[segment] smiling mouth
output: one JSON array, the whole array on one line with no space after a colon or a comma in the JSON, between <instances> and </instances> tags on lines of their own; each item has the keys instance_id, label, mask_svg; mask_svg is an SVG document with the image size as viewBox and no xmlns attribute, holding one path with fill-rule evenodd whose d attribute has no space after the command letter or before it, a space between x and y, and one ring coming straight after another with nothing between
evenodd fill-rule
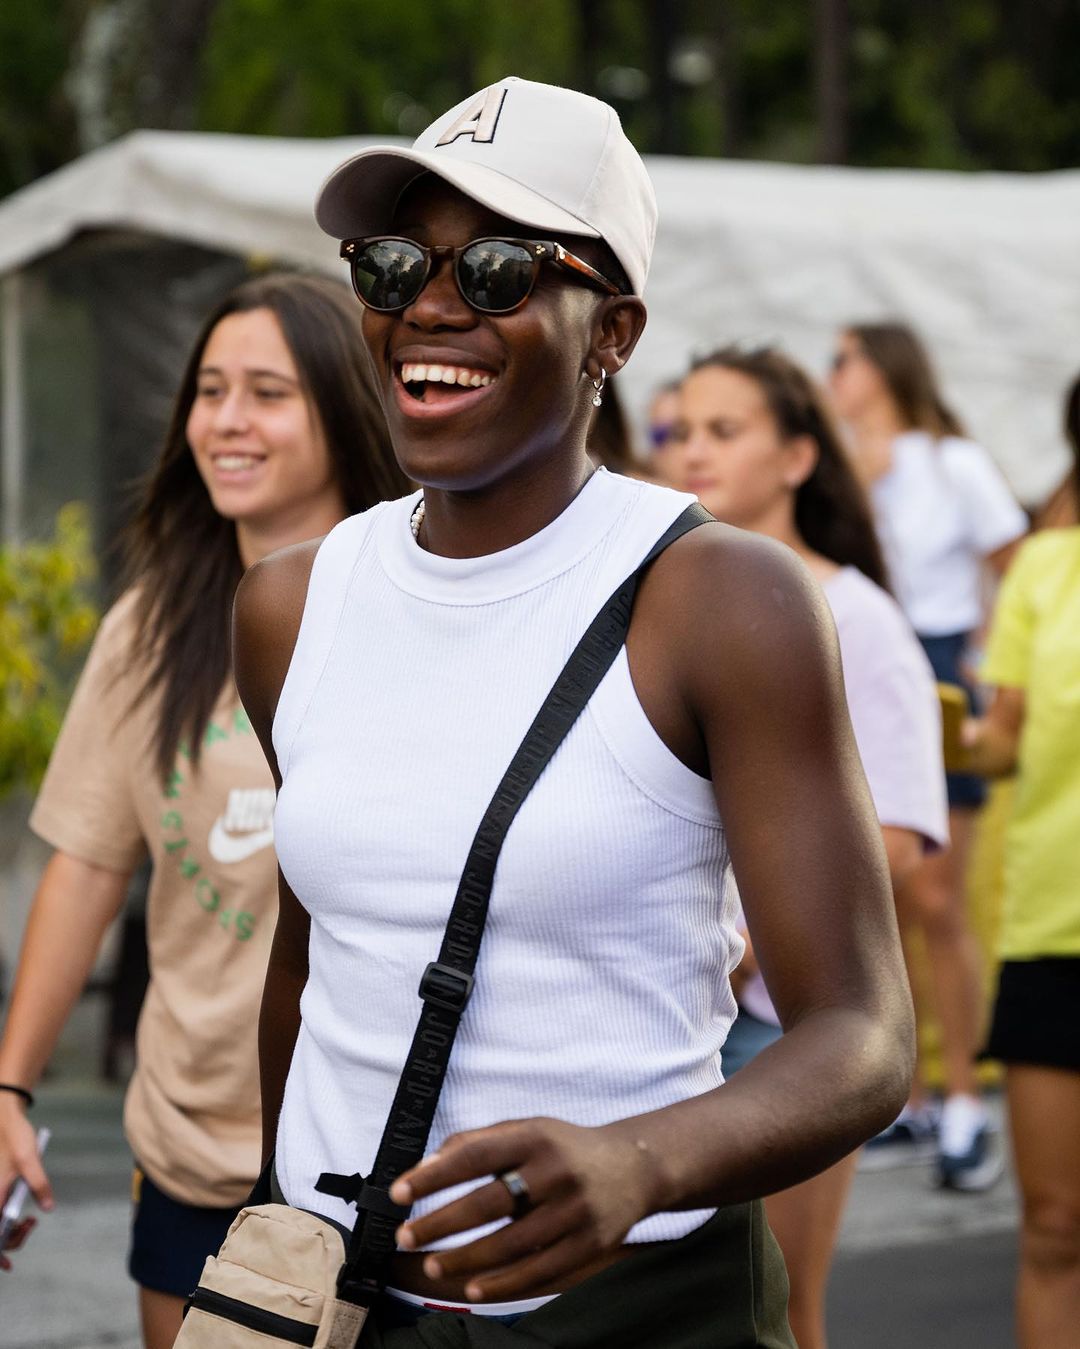
<instances>
[{"instance_id":1,"label":"smiling mouth","mask_svg":"<svg viewBox=\"0 0 1080 1349\"><path fill-rule=\"evenodd\" d=\"M398 375L406 391L415 401L427 404L451 402L464 393L491 386L498 377L489 371L457 365L430 364L407 362L398 367Z\"/></svg>"},{"instance_id":2,"label":"smiling mouth","mask_svg":"<svg viewBox=\"0 0 1080 1349\"><path fill-rule=\"evenodd\" d=\"M212 461L215 468L226 472L247 470L255 467L263 462L263 456L234 452L214 455Z\"/></svg>"}]
</instances>

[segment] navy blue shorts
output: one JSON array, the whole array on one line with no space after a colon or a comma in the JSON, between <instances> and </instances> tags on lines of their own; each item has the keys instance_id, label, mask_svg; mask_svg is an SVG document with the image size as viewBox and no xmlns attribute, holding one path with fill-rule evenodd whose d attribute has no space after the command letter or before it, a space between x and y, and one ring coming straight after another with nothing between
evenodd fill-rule
<instances>
[{"instance_id":1,"label":"navy blue shorts","mask_svg":"<svg viewBox=\"0 0 1080 1349\"><path fill-rule=\"evenodd\" d=\"M939 636L918 635L938 681L960 686L967 695L969 713L977 716L978 710L974 687L962 672L961 662L969 640L969 633L959 633ZM969 774L948 773L946 777L949 806L974 809L983 805L988 794L984 778Z\"/></svg>"},{"instance_id":2,"label":"navy blue shorts","mask_svg":"<svg viewBox=\"0 0 1080 1349\"><path fill-rule=\"evenodd\" d=\"M135 1282L147 1289L186 1298L198 1284L206 1257L217 1253L232 1222L239 1212L239 1206L225 1209L193 1206L174 1199L164 1193L136 1166L133 1183L134 1212L128 1270Z\"/></svg>"}]
</instances>

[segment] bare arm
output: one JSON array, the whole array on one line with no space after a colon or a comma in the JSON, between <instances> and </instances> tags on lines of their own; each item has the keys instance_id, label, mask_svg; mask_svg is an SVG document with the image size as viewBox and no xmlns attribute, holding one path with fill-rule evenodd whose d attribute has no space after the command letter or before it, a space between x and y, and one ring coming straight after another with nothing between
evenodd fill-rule
<instances>
[{"instance_id":1,"label":"bare arm","mask_svg":"<svg viewBox=\"0 0 1080 1349\"><path fill-rule=\"evenodd\" d=\"M1002 687L996 689L990 708L984 717L970 719L963 724L962 739L971 771L986 777L1001 777L1016 772L1020 741L1026 710L1026 698L1024 689Z\"/></svg>"},{"instance_id":2,"label":"bare arm","mask_svg":"<svg viewBox=\"0 0 1080 1349\"><path fill-rule=\"evenodd\" d=\"M241 581L234 607L234 667L238 691L280 789L281 777L271 735L280 692L289 667L301 621L316 543L283 550L252 567ZM263 1162L273 1151L284 1090L300 1024L300 998L307 981L309 918L278 870L279 912L265 980L259 1023L259 1050L263 1124Z\"/></svg>"},{"instance_id":3,"label":"bare arm","mask_svg":"<svg viewBox=\"0 0 1080 1349\"><path fill-rule=\"evenodd\" d=\"M918 866L923 856L923 841L921 835L912 830L884 824L881 829L890 877L894 892ZM744 986L759 970L752 943L748 934L744 932L745 948L743 958L731 977L733 991L738 999Z\"/></svg>"},{"instance_id":4,"label":"bare arm","mask_svg":"<svg viewBox=\"0 0 1080 1349\"><path fill-rule=\"evenodd\" d=\"M986 555L985 560L993 574L1000 579L1004 576L1019 549L1027 536L1023 535Z\"/></svg>"},{"instance_id":5,"label":"bare arm","mask_svg":"<svg viewBox=\"0 0 1080 1349\"><path fill-rule=\"evenodd\" d=\"M263 1164L274 1151L279 1117L289 1070L301 1022L300 999L307 982L309 919L279 871L279 914L266 975L259 1021L259 1056L263 1122Z\"/></svg>"},{"instance_id":6,"label":"bare arm","mask_svg":"<svg viewBox=\"0 0 1080 1349\"><path fill-rule=\"evenodd\" d=\"M676 673L702 738L757 958L787 1034L722 1089L663 1111L650 1151L661 1158L658 1208L729 1203L790 1185L825 1167L888 1123L905 1100L913 1058L913 1025L885 850L850 728L831 620L814 586L783 550L709 528L682 542L692 545L651 577L657 609L673 614Z\"/></svg>"},{"instance_id":7,"label":"bare arm","mask_svg":"<svg viewBox=\"0 0 1080 1349\"><path fill-rule=\"evenodd\" d=\"M914 830L886 825L882 825L882 835L890 878L894 892L918 867L924 855L923 837Z\"/></svg>"},{"instance_id":8,"label":"bare arm","mask_svg":"<svg viewBox=\"0 0 1080 1349\"><path fill-rule=\"evenodd\" d=\"M29 915L0 1052L0 1080L32 1089L41 1075L74 1004L85 986L106 930L122 908L131 874L103 868L58 850L46 865ZM40 1206L50 1208L54 1200L47 1176L37 1156L33 1132L20 1097L0 1091L0 1195L5 1194L17 1174L24 1176Z\"/></svg>"}]
</instances>

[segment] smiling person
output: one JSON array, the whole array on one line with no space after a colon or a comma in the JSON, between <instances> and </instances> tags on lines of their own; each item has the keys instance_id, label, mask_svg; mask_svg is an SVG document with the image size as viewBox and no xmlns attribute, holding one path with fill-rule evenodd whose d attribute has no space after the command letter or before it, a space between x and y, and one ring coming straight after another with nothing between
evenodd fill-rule
<instances>
[{"instance_id":1,"label":"smiling person","mask_svg":"<svg viewBox=\"0 0 1080 1349\"><path fill-rule=\"evenodd\" d=\"M642 578L624 646L515 817L498 862L475 976L421 1163L358 1191L366 1214L412 1210L399 1224L362 1342L473 1344L791 1346L782 1261L763 1221L760 1197L830 1166L896 1113L909 1085L913 1031L881 837L854 748L831 624L814 585L787 549L710 521L673 541ZM644 288L656 223L655 197L643 164L608 106L574 91L508 78L446 113L411 147L368 150L338 169L321 192L316 217L344 245L398 462L422 490L341 524L324 541L266 559L245 576L236 605L236 670L243 699L281 785L276 823L283 882L259 1034L267 1143L283 1200L353 1227L342 1178L370 1173L425 994L470 843L501 776L564 663L607 598L695 504L690 496L593 468L585 446L594 401L630 357L645 323ZM727 1086L719 1054L735 1010L728 977L741 952L728 873L733 862L760 961L788 1034Z\"/></svg>"},{"instance_id":2,"label":"smiling person","mask_svg":"<svg viewBox=\"0 0 1080 1349\"><path fill-rule=\"evenodd\" d=\"M664 454L669 483L693 491L716 518L783 542L798 555L821 584L837 626L847 700L856 741L876 809L894 887L909 879L925 854L948 844L939 706L932 671L899 607L886 592L885 567L869 508L820 395L807 374L778 349L726 347L696 361L679 391L679 408ZM826 1349L825 1307L828 1273L856 1160L854 1153L820 1175L766 1199L766 1213L784 1254L791 1286L789 1317L799 1349ZM730 1078L782 1034L778 1018L749 946L735 978L740 1011L723 1049L723 1069Z\"/></svg>"},{"instance_id":3,"label":"smiling person","mask_svg":"<svg viewBox=\"0 0 1080 1349\"><path fill-rule=\"evenodd\" d=\"M70 1010L86 982L104 933L122 906L132 873L147 853L153 863L147 920L151 978L138 1030L137 1063L126 1101L125 1127L137 1164L130 1270L139 1286L145 1343L155 1349L174 1343L184 1301L259 1173L260 1127L255 1025L274 921L273 783L232 681L229 630L233 596L244 569L272 550L322 534L350 511L360 511L407 485L387 451L385 420L370 387L355 307L345 288L325 279L269 275L238 287L206 321L185 370L165 443L127 536L126 591L106 616L72 701L30 824L55 849L34 898L0 1055L0 1194L22 1173L42 1208L53 1208L52 1188L36 1154L26 1107Z\"/></svg>"}]
</instances>

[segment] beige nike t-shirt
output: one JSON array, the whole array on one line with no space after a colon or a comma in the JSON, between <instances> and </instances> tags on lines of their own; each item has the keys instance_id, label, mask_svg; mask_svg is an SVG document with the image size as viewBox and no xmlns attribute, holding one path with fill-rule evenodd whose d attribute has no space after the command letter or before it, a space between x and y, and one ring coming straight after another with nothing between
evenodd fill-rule
<instances>
[{"instance_id":1,"label":"beige nike t-shirt","mask_svg":"<svg viewBox=\"0 0 1080 1349\"><path fill-rule=\"evenodd\" d=\"M68 711L30 825L50 845L83 860L124 872L134 869L148 853L152 863L147 920L151 980L138 1027L137 1062L125 1106L125 1128L136 1159L156 1185L178 1200L201 1206L230 1206L244 1201L259 1170L261 1124L256 1035L259 1004L276 916L276 861L272 846L273 781L261 749L232 686L223 692L204 736L197 772L183 746L167 783L162 784L154 765L154 700L130 710L141 676L130 664L134 596L129 592L110 610L102 624Z\"/></svg>"}]
</instances>

